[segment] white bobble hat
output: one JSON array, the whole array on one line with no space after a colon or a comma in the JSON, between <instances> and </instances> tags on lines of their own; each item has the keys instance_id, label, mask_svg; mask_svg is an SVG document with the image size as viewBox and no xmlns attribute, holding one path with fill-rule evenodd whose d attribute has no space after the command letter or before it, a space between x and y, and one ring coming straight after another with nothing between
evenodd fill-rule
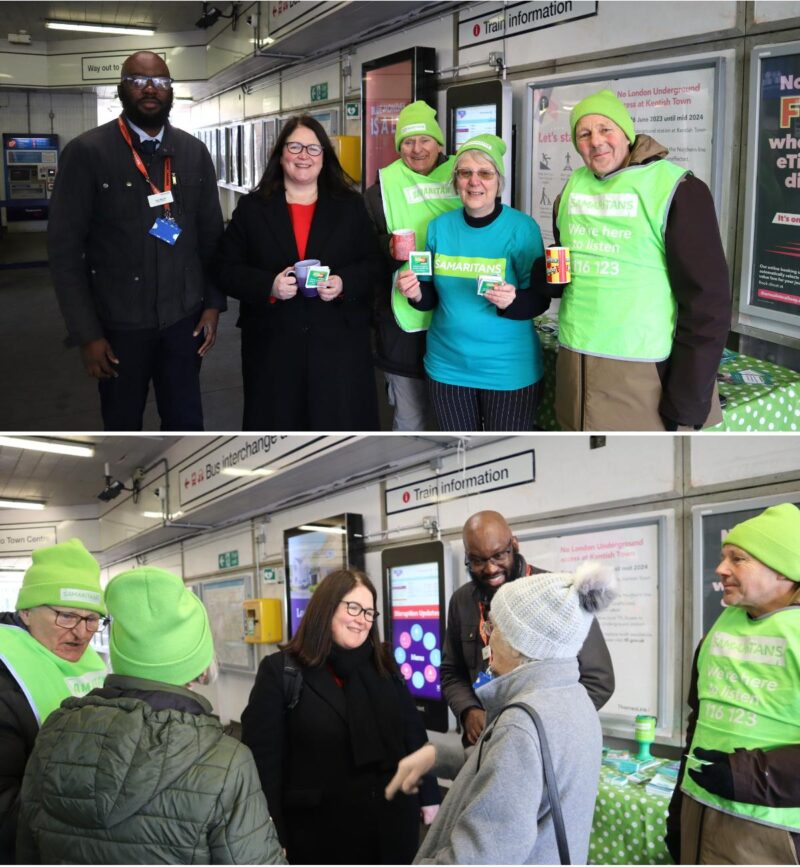
<instances>
[{"instance_id":1,"label":"white bobble hat","mask_svg":"<svg viewBox=\"0 0 800 867\"><path fill-rule=\"evenodd\" d=\"M614 570L607 566L596 562L583 562L574 573L547 573L530 575L502 585L495 595L491 605L491 619L510 646L528 658L537 660L575 657L581 649L591 626L594 615L608 606L617 595L617 582Z\"/></svg>"}]
</instances>

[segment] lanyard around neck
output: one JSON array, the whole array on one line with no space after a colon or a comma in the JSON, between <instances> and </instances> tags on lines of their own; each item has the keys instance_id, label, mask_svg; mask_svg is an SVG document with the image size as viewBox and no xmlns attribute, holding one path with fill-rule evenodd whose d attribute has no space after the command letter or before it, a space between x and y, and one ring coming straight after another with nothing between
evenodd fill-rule
<instances>
[{"instance_id":1,"label":"lanyard around neck","mask_svg":"<svg viewBox=\"0 0 800 867\"><path fill-rule=\"evenodd\" d=\"M148 183L153 193L157 194L161 192L155 185L150 178L148 170L144 164L139 154L134 147L131 138L130 132L121 115L117 119L118 125L122 135L130 148L136 167ZM167 156L164 161L164 192L171 191L171 157ZM166 214L170 215L170 209L169 204L165 204L164 209Z\"/></svg>"}]
</instances>

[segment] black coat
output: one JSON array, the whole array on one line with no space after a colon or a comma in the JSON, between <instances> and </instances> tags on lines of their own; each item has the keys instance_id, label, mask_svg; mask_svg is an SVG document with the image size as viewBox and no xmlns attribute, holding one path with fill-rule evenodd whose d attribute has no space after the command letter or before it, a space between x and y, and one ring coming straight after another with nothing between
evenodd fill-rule
<instances>
[{"instance_id":1,"label":"black coat","mask_svg":"<svg viewBox=\"0 0 800 867\"><path fill-rule=\"evenodd\" d=\"M183 231L173 247L148 234L161 208L150 208L146 197L152 192L137 167L115 120L78 136L65 147L60 159L48 220L48 251L53 283L72 343L83 344L104 336L104 327L121 330L163 329L206 308L225 310L225 296L215 288L210 275L210 262L223 228L215 174L207 148L198 139L167 124L160 149L155 155L142 157L157 188L162 189L165 157L170 155L174 177L172 213ZM132 140L138 143L138 135L132 132Z\"/></svg>"},{"instance_id":2,"label":"black coat","mask_svg":"<svg viewBox=\"0 0 800 867\"><path fill-rule=\"evenodd\" d=\"M254 430L379 430L376 385L371 355L369 325L373 288L381 268L376 236L360 195L352 194L336 199L320 191L310 230L305 258L317 258L343 280L343 295L330 302L297 294L292 300L270 302L270 293L276 275L300 259L283 191L267 199L254 192L240 199L217 252L218 283L228 295L239 299L245 407L243 429Z\"/></svg>"},{"instance_id":3,"label":"black coat","mask_svg":"<svg viewBox=\"0 0 800 867\"><path fill-rule=\"evenodd\" d=\"M26 765L33 748L39 728L35 715L21 688L4 664L0 661L0 863L15 863L14 853L19 802L19 794ZM20 622L14 613L0 613L0 624L20 626Z\"/></svg>"},{"instance_id":4,"label":"black coat","mask_svg":"<svg viewBox=\"0 0 800 867\"><path fill-rule=\"evenodd\" d=\"M393 260L389 252L390 234L386 223L380 183L376 183L365 191L364 197L366 206L377 232L382 255L383 268L380 281L376 287L374 311L375 339L375 365L387 373L421 379L425 377L423 361L426 349L426 331L405 332L397 324L391 306L391 288L393 272L403 263Z\"/></svg>"},{"instance_id":5,"label":"black coat","mask_svg":"<svg viewBox=\"0 0 800 867\"><path fill-rule=\"evenodd\" d=\"M434 779L429 778L419 797L399 794L389 803L382 793L393 773L355 767L347 724L345 695L326 666L302 669L303 684L300 700L292 710L285 710L283 675L283 652L262 659L248 705L242 716L242 740L252 750L274 822L290 863L343 864L373 863L397 864L410 863L418 847L420 803L439 803ZM410 753L427 742L424 725L403 682L395 680L402 711L405 746Z\"/></svg>"}]
</instances>

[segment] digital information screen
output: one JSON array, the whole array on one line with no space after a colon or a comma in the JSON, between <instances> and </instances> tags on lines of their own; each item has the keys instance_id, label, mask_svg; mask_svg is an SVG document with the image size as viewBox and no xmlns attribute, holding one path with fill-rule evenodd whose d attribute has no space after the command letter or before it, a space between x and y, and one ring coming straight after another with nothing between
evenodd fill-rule
<instances>
[{"instance_id":1,"label":"digital information screen","mask_svg":"<svg viewBox=\"0 0 800 867\"><path fill-rule=\"evenodd\" d=\"M497 105L493 104L457 107L454 111L453 125L455 149L457 149L469 139L479 134L497 134Z\"/></svg>"},{"instance_id":2,"label":"digital information screen","mask_svg":"<svg viewBox=\"0 0 800 867\"><path fill-rule=\"evenodd\" d=\"M342 569L349 568L364 571L363 542L363 520L361 515L347 513L284 530L284 564L286 571L286 593L288 638L294 635L318 586L329 573Z\"/></svg>"},{"instance_id":3,"label":"digital information screen","mask_svg":"<svg viewBox=\"0 0 800 867\"><path fill-rule=\"evenodd\" d=\"M441 687L440 674L442 638L440 624L439 567L438 562L431 562L391 567L389 571L391 594L392 646L395 659L412 695L416 697L437 700L441 699Z\"/></svg>"},{"instance_id":4,"label":"digital information screen","mask_svg":"<svg viewBox=\"0 0 800 867\"><path fill-rule=\"evenodd\" d=\"M345 536L321 531L314 531L291 536L286 541L289 570L289 618L291 635L295 633L304 614L313 593L326 575L343 567L346 559Z\"/></svg>"}]
</instances>

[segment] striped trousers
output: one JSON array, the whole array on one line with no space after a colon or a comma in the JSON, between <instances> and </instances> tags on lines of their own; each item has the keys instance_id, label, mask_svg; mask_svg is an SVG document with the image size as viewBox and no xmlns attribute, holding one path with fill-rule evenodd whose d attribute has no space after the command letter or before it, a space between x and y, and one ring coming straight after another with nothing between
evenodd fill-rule
<instances>
[{"instance_id":1,"label":"striped trousers","mask_svg":"<svg viewBox=\"0 0 800 867\"><path fill-rule=\"evenodd\" d=\"M542 380L532 385L517 390L505 391L472 388L446 384L427 378L431 403L439 429L445 431L534 431L534 421Z\"/></svg>"}]
</instances>

